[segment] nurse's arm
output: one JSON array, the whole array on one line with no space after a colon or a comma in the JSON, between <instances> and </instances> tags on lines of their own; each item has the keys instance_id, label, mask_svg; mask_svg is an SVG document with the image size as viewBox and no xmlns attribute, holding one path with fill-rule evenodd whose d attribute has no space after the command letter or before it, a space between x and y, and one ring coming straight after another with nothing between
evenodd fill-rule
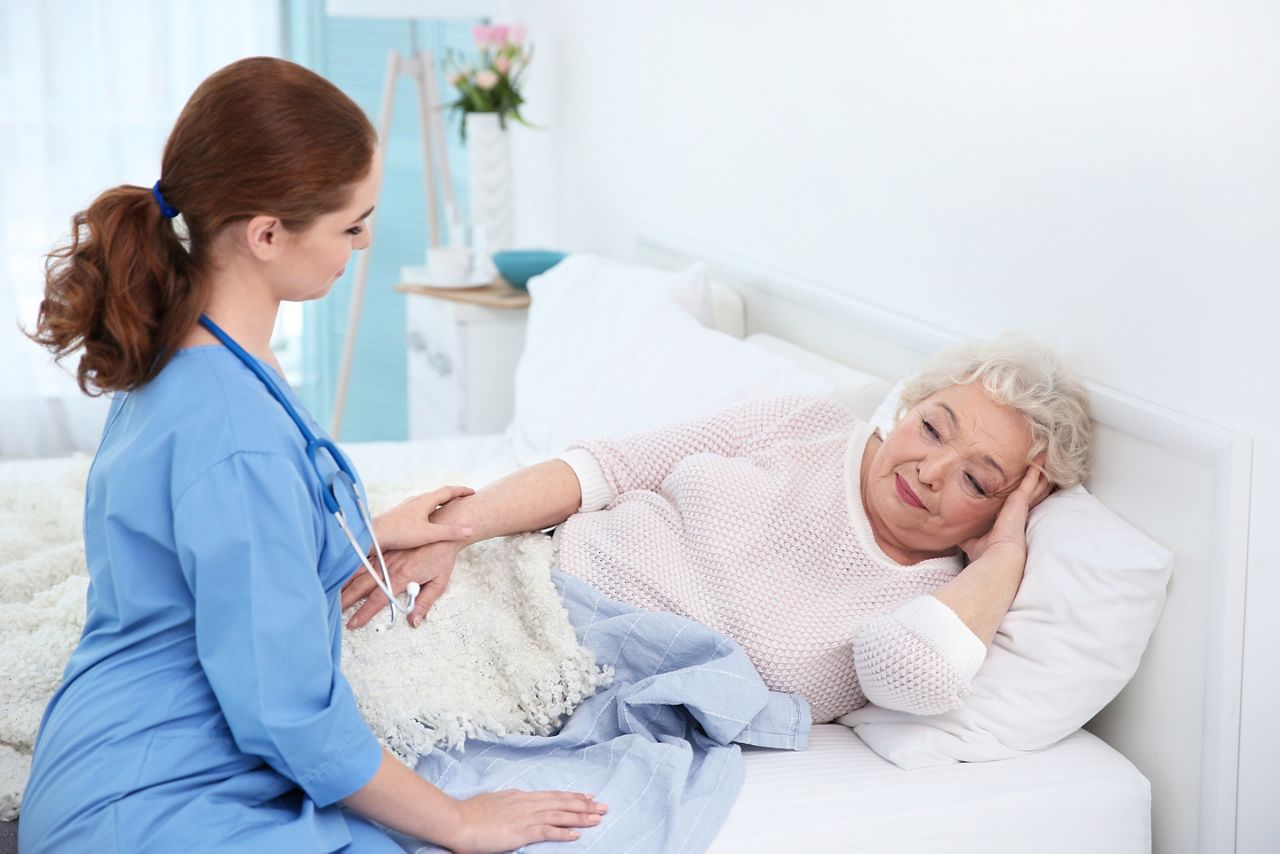
<instances>
[{"instance_id":1,"label":"nurse's arm","mask_svg":"<svg viewBox=\"0 0 1280 854\"><path fill-rule=\"evenodd\" d=\"M462 800L452 798L405 766L384 749L380 768L366 785L342 801L344 805L361 815L390 828L445 847L455 852L512 850L538 841L568 841L580 837L576 828L597 826L606 808L588 795L564 792L501 791Z\"/></svg>"}]
</instances>

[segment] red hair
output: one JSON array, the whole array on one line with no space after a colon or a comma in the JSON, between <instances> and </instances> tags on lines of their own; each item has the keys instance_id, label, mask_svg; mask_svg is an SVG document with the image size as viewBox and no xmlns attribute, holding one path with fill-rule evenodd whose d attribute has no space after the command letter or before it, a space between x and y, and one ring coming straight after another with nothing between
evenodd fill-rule
<instances>
[{"instance_id":1,"label":"red hair","mask_svg":"<svg viewBox=\"0 0 1280 854\"><path fill-rule=\"evenodd\" d=\"M83 346L77 370L79 387L88 395L138 388L158 374L196 323L208 300L209 245L227 225L263 214L278 218L285 230L303 231L319 217L350 204L355 183L368 173L376 146L376 132L363 111L336 86L300 65L274 58L256 57L233 62L204 80L188 100L164 147L160 186L165 201L180 212L187 231L185 243L147 188L123 184L100 194L86 210L74 214L70 239L46 256L46 287L32 340L50 349L59 360Z\"/></svg>"}]
</instances>

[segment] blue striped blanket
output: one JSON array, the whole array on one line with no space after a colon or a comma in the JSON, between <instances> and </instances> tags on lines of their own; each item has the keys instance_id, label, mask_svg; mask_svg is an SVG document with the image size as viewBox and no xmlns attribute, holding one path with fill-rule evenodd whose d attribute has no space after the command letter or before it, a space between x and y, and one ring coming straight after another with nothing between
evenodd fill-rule
<instances>
[{"instance_id":1,"label":"blue striped blanket","mask_svg":"<svg viewBox=\"0 0 1280 854\"><path fill-rule=\"evenodd\" d=\"M810 710L803 697L768 691L740 646L701 624L670 613L644 611L613 601L583 582L557 571L551 574L581 643L614 669L614 683L581 704L556 736L514 736L492 742L468 741L463 752L436 750L418 760L418 773L456 798L506 788L583 791L610 806L599 826L584 830L576 842L539 843L520 850L530 852L703 852L716 836L743 784L744 765L739 744L803 751L809 736ZM402 841L408 851L435 852L439 848Z\"/></svg>"}]
</instances>

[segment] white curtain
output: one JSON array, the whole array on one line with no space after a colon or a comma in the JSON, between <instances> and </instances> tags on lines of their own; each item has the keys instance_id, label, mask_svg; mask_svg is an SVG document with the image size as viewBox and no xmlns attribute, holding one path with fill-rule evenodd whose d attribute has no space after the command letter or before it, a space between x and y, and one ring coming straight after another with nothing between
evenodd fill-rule
<instances>
[{"instance_id":1,"label":"white curtain","mask_svg":"<svg viewBox=\"0 0 1280 854\"><path fill-rule=\"evenodd\" d=\"M73 378L77 353L56 368L47 352L20 334L19 323L32 331L43 290L44 255L70 234L70 219L102 191L121 184L149 186L158 180L163 143L187 98L202 79L229 62L251 55L282 55L281 3L251 0L0 0L0 458L49 456L95 450L109 400L82 396Z\"/></svg>"}]
</instances>

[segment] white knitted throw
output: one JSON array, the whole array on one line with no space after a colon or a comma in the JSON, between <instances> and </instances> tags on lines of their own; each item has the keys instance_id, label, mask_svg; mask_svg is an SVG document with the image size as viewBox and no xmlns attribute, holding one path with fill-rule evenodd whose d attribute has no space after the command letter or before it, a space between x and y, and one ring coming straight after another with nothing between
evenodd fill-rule
<instances>
[{"instance_id":1,"label":"white knitted throw","mask_svg":"<svg viewBox=\"0 0 1280 854\"><path fill-rule=\"evenodd\" d=\"M437 745L459 747L465 737L552 733L566 714L611 679L611 672L596 667L591 653L580 646L549 576L555 550L547 536L526 535L479 544L462 552L448 590L418 629L410 629L401 618L389 629L385 612L360 631L344 632L343 667L366 721L385 746L406 763ZM0 821L18 816L40 719L83 628L88 582L81 527L88 456L62 460L10 462L0 465L0 650ZM368 484L370 505L376 513L414 492L466 478L421 475L397 484Z\"/></svg>"}]
</instances>

